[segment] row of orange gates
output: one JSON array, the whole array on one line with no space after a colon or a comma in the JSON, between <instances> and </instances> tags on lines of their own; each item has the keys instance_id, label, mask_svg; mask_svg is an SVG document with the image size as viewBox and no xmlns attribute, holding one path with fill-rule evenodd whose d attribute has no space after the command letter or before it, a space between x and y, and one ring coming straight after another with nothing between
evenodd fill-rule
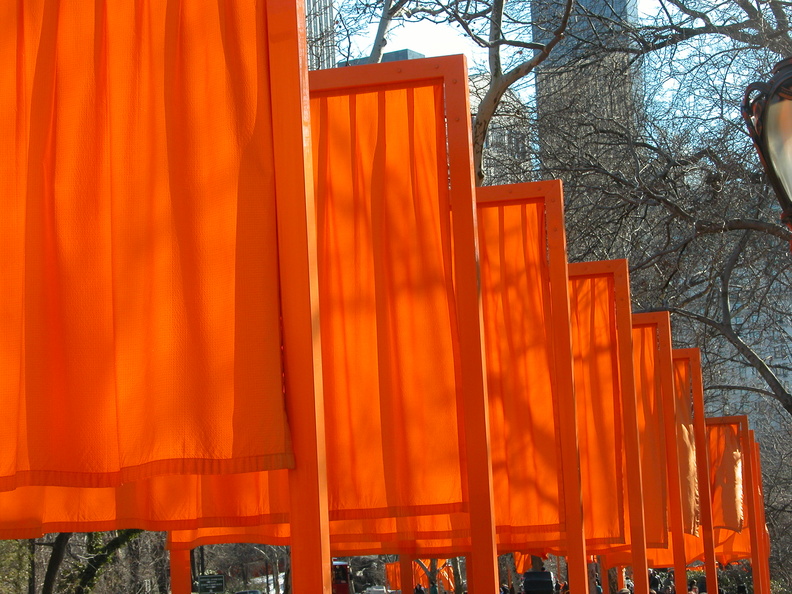
<instances>
[{"instance_id":1,"label":"row of orange gates","mask_svg":"<svg viewBox=\"0 0 792 594\"><path fill-rule=\"evenodd\" d=\"M606 566L632 565L637 594L648 594L647 569L704 561L710 590L716 591L716 563L751 558L756 592L769 593L768 540L764 521L758 448L744 417L704 419L699 351L673 349L668 313L632 313L626 261L567 264L561 183L553 181L475 189L472 174L467 74L460 56L307 73L302 6L292 0L219 2L52 2L36 0L3 5L0 78L2 214L0 221L0 538L33 538L47 532L138 528L169 531L173 593L190 592L189 549L202 544L245 541L291 545L295 593L330 592L330 555L400 554L407 580L413 558L467 555L468 592L488 594L497 591L497 553L565 554L573 593L587 593L587 560L598 554Z\"/></svg>"}]
</instances>

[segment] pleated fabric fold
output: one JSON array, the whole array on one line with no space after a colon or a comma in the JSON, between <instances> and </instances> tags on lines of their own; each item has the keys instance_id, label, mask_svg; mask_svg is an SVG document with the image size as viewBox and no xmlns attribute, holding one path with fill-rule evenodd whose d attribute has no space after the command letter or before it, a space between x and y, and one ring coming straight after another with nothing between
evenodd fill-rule
<instances>
[{"instance_id":1,"label":"pleated fabric fold","mask_svg":"<svg viewBox=\"0 0 792 594\"><path fill-rule=\"evenodd\" d=\"M713 516L713 525L714 529L723 528L738 532L742 531L744 518L743 509L743 454L740 439L740 429L737 424L717 423L707 422L707 440Z\"/></svg>"},{"instance_id":2,"label":"pleated fabric fold","mask_svg":"<svg viewBox=\"0 0 792 594\"><path fill-rule=\"evenodd\" d=\"M693 384L692 371L688 360L680 358L674 358L674 375L676 406L676 420L680 474L682 494L682 507L685 533L697 536L700 524L699 495L697 474L696 451L693 426Z\"/></svg>"},{"instance_id":3,"label":"pleated fabric fold","mask_svg":"<svg viewBox=\"0 0 792 594\"><path fill-rule=\"evenodd\" d=\"M0 491L26 485L108 487L156 475L234 473L291 467L294 462L284 413L269 61L264 3L252 1L214 4L187 2L60 2L38 0L4 4L6 32L0 45L3 83L0 87L3 205L0 229L0 399L4 414L0 435Z\"/></svg>"}]
</instances>

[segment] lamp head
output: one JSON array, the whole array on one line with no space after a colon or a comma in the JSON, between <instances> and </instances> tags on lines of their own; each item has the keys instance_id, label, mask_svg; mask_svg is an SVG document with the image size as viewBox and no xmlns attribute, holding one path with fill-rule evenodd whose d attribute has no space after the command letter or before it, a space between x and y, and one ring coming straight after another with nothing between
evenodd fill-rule
<instances>
[{"instance_id":1,"label":"lamp head","mask_svg":"<svg viewBox=\"0 0 792 594\"><path fill-rule=\"evenodd\" d=\"M792 151L792 58L788 58L776 64L773 70L773 75L768 82L754 82L747 87L742 104L742 115L782 209L782 220L792 231Z\"/></svg>"}]
</instances>

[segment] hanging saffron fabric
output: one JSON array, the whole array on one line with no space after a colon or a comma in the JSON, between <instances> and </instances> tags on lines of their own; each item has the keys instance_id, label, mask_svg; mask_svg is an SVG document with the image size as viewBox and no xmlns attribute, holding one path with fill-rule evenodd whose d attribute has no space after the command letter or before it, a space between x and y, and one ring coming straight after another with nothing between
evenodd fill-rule
<instances>
[{"instance_id":1,"label":"hanging saffron fabric","mask_svg":"<svg viewBox=\"0 0 792 594\"><path fill-rule=\"evenodd\" d=\"M97 488L28 486L0 493L0 539L35 538L47 532L76 531L104 531L131 528L154 530L196 529L200 527L263 525L269 531L272 525L289 522L289 496L287 470L214 476L182 475L154 477L114 487ZM274 534L285 537L289 534L287 525L285 533L282 527L276 527Z\"/></svg>"},{"instance_id":2,"label":"hanging saffron fabric","mask_svg":"<svg viewBox=\"0 0 792 594\"><path fill-rule=\"evenodd\" d=\"M238 473L294 465L283 401L277 255L266 17L263 4L251 1L220 4L185 2L31 2L8 4L0 59L3 82L0 86L3 204L0 224L0 403L4 412L0 436L0 491L26 485L111 486L157 474Z\"/></svg>"},{"instance_id":3,"label":"hanging saffron fabric","mask_svg":"<svg viewBox=\"0 0 792 594\"><path fill-rule=\"evenodd\" d=\"M580 444L581 472L588 551L596 550L596 546L617 544L625 541L624 470L618 358L616 329L614 315L614 289L612 275L575 274L574 267L570 267L570 301L573 353L575 365L575 387L578 410L578 437Z\"/></svg>"},{"instance_id":4,"label":"hanging saffron fabric","mask_svg":"<svg viewBox=\"0 0 792 594\"><path fill-rule=\"evenodd\" d=\"M443 559L437 559L437 575L438 581L442 583L443 587L446 592L454 591L454 581L452 567ZM385 568L386 572L386 579L390 590L402 590L400 566L398 562L392 562L386 564ZM420 584L425 588L430 588L430 582L429 577L422 567L415 561L412 562L413 572L413 581L415 585ZM421 561L428 568L430 564L429 558Z\"/></svg>"},{"instance_id":5,"label":"hanging saffron fabric","mask_svg":"<svg viewBox=\"0 0 792 594\"><path fill-rule=\"evenodd\" d=\"M327 136L317 135L317 182L327 192L317 211L322 250L320 293L324 324L329 328L325 336L326 404L332 510L338 541L360 542L362 525L370 538L392 543L413 538L418 530L449 538L470 537L470 524L461 482L460 435L457 428L458 364L452 343L456 325L454 296L450 282L447 191L449 182L446 170L445 109L443 71L464 75L462 59L431 61L431 77L423 85L410 81L401 90L390 82L383 89L335 92L316 100L325 106L313 112L325 114L320 127L347 124L349 101L359 106L361 122L371 122L369 109L393 110L393 118L408 117L412 127L404 123L359 133L361 150L353 169L362 174L365 162L380 176L394 167L393 158L403 165L409 153L415 158L415 171L405 170L406 185L391 180L389 194L376 194L375 209L380 227L375 237L358 232L371 224L365 201L372 198L364 186L347 195L343 186L331 191L322 174L343 176L343 151L333 153ZM102 494L109 503L67 508L68 491L53 492L51 509L42 514L33 511L24 527L61 525L116 521L126 528L131 518L146 527L194 529L212 524L244 527L263 522L284 522L289 510L285 473L252 473L235 477L234 498L228 497L224 479L185 477L182 497L158 505L156 496L163 481L139 482ZM366 151L386 137L391 146L413 151L382 158ZM419 524L414 514L437 510L449 512L432 520L430 528ZM346 270L348 249L359 249L355 274ZM261 530L287 539L289 527L265 527ZM0 529L12 529L15 521L0 509ZM421 239L420 249L407 249L415 236ZM434 338L425 337L428 326L438 329ZM98 493L85 494L83 501L97 501ZM397 212L407 204L402 198L415 202L406 212ZM169 494L181 492L170 480ZM440 332L438 324L444 318L448 328ZM225 494L215 502L208 494ZM374 363L366 359L380 351Z\"/></svg>"},{"instance_id":6,"label":"hanging saffron fabric","mask_svg":"<svg viewBox=\"0 0 792 594\"><path fill-rule=\"evenodd\" d=\"M636 391L638 396L639 428L641 439L641 467L645 471L643 497L644 503L647 546L661 548L667 546L669 529L668 514L668 473L666 469L666 448L664 428L665 419L663 407L663 375L672 376L672 367L664 368L660 351L661 341L658 324L654 319L639 315L633 316L633 344ZM669 355L667 363L672 363Z\"/></svg>"},{"instance_id":7,"label":"hanging saffron fabric","mask_svg":"<svg viewBox=\"0 0 792 594\"><path fill-rule=\"evenodd\" d=\"M364 88L312 95L313 131L316 176L321 317L326 407L327 456L334 468L329 474L329 495L332 520L462 511L462 499L454 347L456 333L451 282L447 177L440 178L440 164L445 162L443 94L440 82L428 81L397 88ZM439 431L437 411L443 411L443 427Z\"/></svg>"},{"instance_id":8,"label":"hanging saffron fabric","mask_svg":"<svg viewBox=\"0 0 792 594\"><path fill-rule=\"evenodd\" d=\"M714 528L724 528L738 532L742 530L744 517L743 510L743 458L739 432L740 428L737 423L716 422L716 419L707 419L707 434L708 452Z\"/></svg>"},{"instance_id":9,"label":"hanging saffron fabric","mask_svg":"<svg viewBox=\"0 0 792 594\"><path fill-rule=\"evenodd\" d=\"M699 498L696 458L696 448L693 430L693 420L692 405L693 393L690 363L686 359L674 358L674 372L676 403L676 419L680 473L682 493L682 507L685 533L697 536L700 523Z\"/></svg>"},{"instance_id":10,"label":"hanging saffron fabric","mask_svg":"<svg viewBox=\"0 0 792 594\"><path fill-rule=\"evenodd\" d=\"M539 183L516 186L496 186L479 189L478 220L483 308L484 312L490 413L490 423L498 541L501 550L521 549L527 546L560 546L564 517L558 383L557 374L572 372L571 352L564 353L553 331L553 324L569 325L566 288L551 284L549 256L566 263L566 254L562 251L556 256L548 252L546 203ZM532 190L543 197L533 199L508 199L509 195ZM549 250L559 249L560 242L551 242Z\"/></svg>"}]
</instances>

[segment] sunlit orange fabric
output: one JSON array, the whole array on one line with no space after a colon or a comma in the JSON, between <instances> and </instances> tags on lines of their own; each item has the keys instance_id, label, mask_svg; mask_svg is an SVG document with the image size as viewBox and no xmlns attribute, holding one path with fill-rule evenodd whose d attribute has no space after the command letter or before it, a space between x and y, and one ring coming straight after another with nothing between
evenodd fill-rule
<instances>
[{"instance_id":1,"label":"sunlit orange fabric","mask_svg":"<svg viewBox=\"0 0 792 594\"><path fill-rule=\"evenodd\" d=\"M518 552L514 552L513 556L515 563L515 569L518 574L522 574L531 569L532 564L531 555Z\"/></svg>"},{"instance_id":2,"label":"sunlit orange fabric","mask_svg":"<svg viewBox=\"0 0 792 594\"><path fill-rule=\"evenodd\" d=\"M712 504L713 524L714 528L722 528L738 531L742 530L743 524L743 484L742 451L739 435L739 426L732 424L725 424L721 423L713 424L707 423L708 456L710 467L710 477Z\"/></svg>"},{"instance_id":3,"label":"sunlit orange fabric","mask_svg":"<svg viewBox=\"0 0 792 594\"><path fill-rule=\"evenodd\" d=\"M500 206L479 206L478 213L481 276L485 329L492 465L495 494L496 527L499 546L505 550L509 544L519 548L527 543L559 543L563 513L557 407L554 382L554 348L550 314L551 292L548 269L543 199L529 203Z\"/></svg>"},{"instance_id":4,"label":"sunlit orange fabric","mask_svg":"<svg viewBox=\"0 0 792 594\"><path fill-rule=\"evenodd\" d=\"M697 535L700 519L698 482L697 478L696 451L693 430L692 395L692 381L690 365L688 359L674 358L674 379L676 403L676 422L678 445L679 467L682 495L682 507L685 533Z\"/></svg>"},{"instance_id":5,"label":"sunlit orange fabric","mask_svg":"<svg viewBox=\"0 0 792 594\"><path fill-rule=\"evenodd\" d=\"M437 559L438 571L437 575L445 590L450 592L454 590L454 581L452 568L442 559ZM390 590L402 590L400 566L398 562L386 563L386 577ZM430 587L429 577L423 569L417 562L413 562L413 584L420 584L426 588ZM428 567L430 563L429 558L421 561Z\"/></svg>"},{"instance_id":6,"label":"sunlit orange fabric","mask_svg":"<svg viewBox=\"0 0 792 594\"><path fill-rule=\"evenodd\" d=\"M163 476L144 479L118 487L94 488L28 486L0 494L0 539L33 538L48 532L73 531L102 531L132 528L154 530L195 529L200 527L265 525L261 530L266 534L273 530L269 525L288 522L289 504L288 483L285 470L267 472L243 473L221 476ZM276 529L274 533L285 538L289 535L288 527Z\"/></svg>"},{"instance_id":7,"label":"sunlit orange fabric","mask_svg":"<svg viewBox=\"0 0 792 594\"><path fill-rule=\"evenodd\" d=\"M283 403L280 353L279 306L266 22L262 3L245 1L223 4L196 2L34 2L4 2L0 43L0 137L3 214L0 218L0 381L0 491L28 484L107 486L158 474L244 472L293 465Z\"/></svg>"},{"instance_id":8,"label":"sunlit orange fabric","mask_svg":"<svg viewBox=\"0 0 792 594\"><path fill-rule=\"evenodd\" d=\"M453 298L448 267L448 180L440 163L445 163L443 88L432 81L422 86L345 94L315 99L316 181L322 192L317 212L321 255L320 274L329 477L336 540L355 547L366 529L367 536L394 543L428 532L437 538L469 538L462 488L456 405ZM192 478L184 479L184 510L149 498L148 485L124 486L138 504L137 509L97 504L83 507L78 522L117 520L123 526L131 516L152 527L168 519L176 528L183 519L187 529L218 522L230 527L280 520L289 510L283 499L268 502L265 488L274 477L246 475L249 485L235 485L229 498L227 485L210 477L200 478L202 491L238 501L235 514L210 511L207 500L192 504ZM74 521L78 511L62 503L53 513L34 520L35 525ZM353 143L360 149L354 162L346 162L347 152L336 129L353 125L357 135ZM336 179L352 173L367 178L371 184L336 185ZM372 151L385 140L398 151L391 155ZM415 160L410 175L397 176L394 171L404 172L410 155ZM419 521L413 515L434 511L445 513ZM274 529L277 538L288 538L288 527ZM377 129L379 107L388 123ZM261 533L273 534L271 526L264 526ZM280 492L287 492L285 483L279 483ZM380 187L388 172L387 188Z\"/></svg>"},{"instance_id":9,"label":"sunlit orange fabric","mask_svg":"<svg viewBox=\"0 0 792 594\"><path fill-rule=\"evenodd\" d=\"M664 426L664 419L662 407L662 388L660 382L660 374L672 372L660 367L659 357L658 330L656 325L633 325L633 336L634 369L638 407L638 417L641 451L641 465L643 472L643 499L647 547L661 547L668 543L668 516L667 481Z\"/></svg>"},{"instance_id":10,"label":"sunlit orange fabric","mask_svg":"<svg viewBox=\"0 0 792 594\"><path fill-rule=\"evenodd\" d=\"M575 387L578 410L578 433L581 461L581 474L587 548L593 551L597 545L624 542L624 506L623 455L618 358L615 322L613 279L612 275L569 277L572 339L575 370Z\"/></svg>"},{"instance_id":11,"label":"sunlit orange fabric","mask_svg":"<svg viewBox=\"0 0 792 594\"><path fill-rule=\"evenodd\" d=\"M330 519L372 518L461 511L463 507L456 400L457 388L454 342L457 333L451 277L443 95L441 82L428 81L395 88L391 86L313 93L311 101L316 185L322 346L325 395Z\"/></svg>"}]
</instances>

